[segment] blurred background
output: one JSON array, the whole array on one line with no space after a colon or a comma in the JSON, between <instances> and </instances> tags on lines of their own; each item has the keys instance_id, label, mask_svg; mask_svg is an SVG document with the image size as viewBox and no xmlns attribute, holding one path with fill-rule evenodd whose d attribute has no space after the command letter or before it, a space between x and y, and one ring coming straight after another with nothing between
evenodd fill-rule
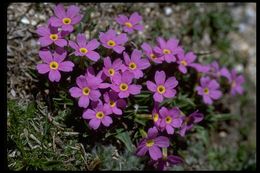
<instances>
[{"instance_id":1,"label":"blurred background","mask_svg":"<svg viewBox=\"0 0 260 173\"><path fill-rule=\"evenodd\" d=\"M198 60L206 64L215 59L222 65L226 66L230 69L234 67L246 77L245 88L246 92L242 95L234 97L227 96L223 98L223 104L229 109L230 115L216 117L211 125L207 128L196 127L195 132L187 136L187 147L178 153L186 160L184 164L170 168L170 170L256 170L256 3L138 3L90 3L83 4L73 3L81 8L81 12L85 15L84 20L89 22L80 25L83 32L89 37L97 37L97 31L104 31L110 27L120 29L113 19L119 14L129 15L136 11L142 15L145 28L143 32L132 34L130 39L135 40L135 44L139 46L144 41L155 43L155 38L161 36L168 38L172 36L180 39L185 50L191 50L199 55ZM55 111L51 110L48 101L48 95L50 91L42 86L35 68L40 61L38 53L40 47L37 42L38 38L35 30L39 25L45 24L53 12L54 3L13 3L8 5L7 14L7 76L8 97L7 128L7 137L8 167L12 170L92 170L96 169L105 170L141 170L145 168L144 162L128 152L111 145L96 144L95 146L88 144L87 138L88 134L77 130L76 125L68 122L82 115L72 115L68 107L70 102L67 93L59 95L57 98L53 98L54 103L65 109ZM68 100L67 105L60 101Z\"/></svg>"}]
</instances>

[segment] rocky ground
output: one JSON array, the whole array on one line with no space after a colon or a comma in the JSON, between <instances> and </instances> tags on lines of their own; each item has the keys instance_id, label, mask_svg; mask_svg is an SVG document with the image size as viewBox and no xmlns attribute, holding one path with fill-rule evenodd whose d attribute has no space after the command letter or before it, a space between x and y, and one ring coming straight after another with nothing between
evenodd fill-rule
<instances>
[{"instance_id":1,"label":"rocky ground","mask_svg":"<svg viewBox=\"0 0 260 173\"><path fill-rule=\"evenodd\" d=\"M78 4L82 11L90 11L90 19L96 23L91 32L85 30L86 36L93 37L92 34L109 26L115 26L114 17L118 14L123 13L127 14L137 10L143 17L143 22L145 25L145 30L138 33L138 40L136 44L140 44L144 39L149 42L153 42L155 37L161 35L166 37L175 36L181 40L183 45L197 53L206 55L201 56L200 60L207 60L208 56L214 57L230 67L234 67L240 72L244 74L247 80L246 88L247 92L246 96L238 99L226 98L224 102L228 105L232 114L238 114L238 120L219 122L218 127L208 132L209 143L200 145L211 145L204 147L200 147L201 154L191 149L186 152L195 156L189 158L184 166L177 167L174 169L202 170L212 170L216 169L220 170L231 169L247 169L251 163L255 163L256 131L256 115L255 111L256 95L256 4L252 3L242 3L212 4L198 3L194 4L188 3L149 3L145 4L141 3L93 3L91 4ZM40 60L38 56L38 52L40 47L37 41L37 35L35 31L38 26L46 22L53 13L52 10L55 4L49 3L13 3L8 6L7 13L7 69L8 67L7 76L8 100L13 100L20 105L25 105L42 97L42 93L38 90L37 85L40 81L36 76L35 67ZM223 157L228 157L225 152L235 153L232 161L224 158L229 166L225 166L221 165L221 161L214 163L210 161L220 159ZM9 149L9 157L15 158L15 149ZM244 158L250 160L250 163L241 163ZM233 150L229 150L227 146L232 146ZM196 157L200 158L198 162ZM236 159L242 157L242 159Z\"/></svg>"}]
</instances>

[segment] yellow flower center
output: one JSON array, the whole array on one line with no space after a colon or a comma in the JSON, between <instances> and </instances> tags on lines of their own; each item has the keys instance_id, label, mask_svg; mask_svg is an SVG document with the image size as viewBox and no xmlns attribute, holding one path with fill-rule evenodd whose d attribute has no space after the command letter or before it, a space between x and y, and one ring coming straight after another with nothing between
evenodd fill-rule
<instances>
[{"instance_id":1,"label":"yellow flower center","mask_svg":"<svg viewBox=\"0 0 260 173\"><path fill-rule=\"evenodd\" d=\"M132 62L129 64L129 68L132 70L136 69L137 66L136 65L134 62Z\"/></svg>"},{"instance_id":2,"label":"yellow flower center","mask_svg":"<svg viewBox=\"0 0 260 173\"><path fill-rule=\"evenodd\" d=\"M163 49L163 53L166 54L170 54L172 52L168 49Z\"/></svg>"},{"instance_id":3,"label":"yellow flower center","mask_svg":"<svg viewBox=\"0 0 260 173\"><path fill-rule=\"evenodd\" d=\"M110 103L110 107L114 107L116 104L117 103L112 100L111 99L109 105Z\"/></svg>"},{"instance_id":4,"label":"yellow flower center","mask_svg":"<svg viewBox=\"0 0 260 173\"><path fill-rule=\"evenodd\" d=\"M57 70L59 66L59 65L56 61L52 61L49 65L52 70Z\"/></svg>"},{"instance_id":5,"label":"yellow flower center","mask_svg":"<svg viewBox=\"0 0 260 173\"><path fill-rule=\"evenodd\" d=\"M150 139L146 141L146 146L148 147L152 147L154 144L154 140Z\"/></svg>"},{"instance_id":6,"label":"yellow flower center","mask_svg":"<svg viewBox=\"0 0 260 173\"><path fill-rule=\"evenodd\" d=\"M172 122L172 118L169 116L167 116L165 120L167 124L170 124Z\"/></svg>"},{"instance_id":7,"label":"yellow flower center","mask_svg":"<svg viewBox=\"0 0 260 173\"><path fill-rule=\"evenodd\" d=\"M207 88L205 88L204 91L205 94L209 94L209 89Z\"/></svg>"},{"instance_id":8,"label":"yellow flower center","mask_svg":"<svg viewBox=\"0 0 260 173\"><path fill-rule=\"evenodd\" d=\"M121 83L120 86L120 90L122 91L126 91L128 89L128 85L125 83Z\"/></svg>"},{"instance_id":9,"label":"yellow flower center","mask_svg":"<svg viewBox=\"0 0 260 173\"><path fill-rule=\"evenodd\" d=\"M108 71L111 76L113 76L115 72L116 71L112 68L111 67Z\"/></svg>"},{"instance_id":10,"label":"yellow flower center","mask_svg":"<svg viewBox=\"0 0 260 173\"><path fill-rule=\"evenodd\" d=\"M151 53L150 55L151 59L156 59L157 57L156 58L155 54Z\"/></svg>"},{"instance_id":11,"label":"yellow flower center","mask_svg":"<svg viewBox=\"0 0 260 173\"><path fill-rule=\"evenodd\" d=\"M125 25L130 28L132 28L133 27L131 23L129 22L125 22Z\"/></svg>"},{"instance_id":12,"label":"yellow flower center","mask_svg":"<svg viewBox=\"0 0 260 173\"><path fill-rule=\"evenodd\" d=\"M159 85L157 88L157 92L159 92L161 94L165 93L166 90L164 86L163 85Z\"/></svg>"},{"instance_id":13,"label":"yellow flower center","mask_svg":"<svg viewBox=\"0 0 260 173\"><path fill-rule=\"evenodd\" d=\"M86 87L85 86L82 90L82 93L85 95L89 95L90 91L90 88Z\"/></svg>"},{"instance_id":14,"label":"yellow flower center","mask_svg":"<svg viewBox=\"0 0 260 173\"><path fill-rule=\"evenodd\" d=\"M155 113L153 119L154 122L157 122L159 118L159 117L158 113Z\"/></svg>"},{"instance_id":15,"label":"yellow flower center","mask_svg":"<svg viewBox=\"0 0 260 173\"><path fill-rule=\"evenodd\" d=\"M69 18L63 18L63 24L70 24L71 23L71 19Z\"/></svg>"},{"instance_id":16,"label":"yellow flower center","mask_svg":"<svg viewBox=\"0 0 260 173\"><path fill-rule=\"evenodd\" d=\"M101 119L105 116L103 112L101 111L100 111L96 113L96 118Z\"/></svg>"},{"instance_id":17,"label":"yellow flower center","mask_svg":"<svg viewBox=\"0 0 260 173\"><path fill-rule=\"evenodd\" d=\"M80 52L84 54L85 54L89 51L85 48L80 48Z\"/></svg>"},{"instance_id":18,"label":"yellow flower center","mask_svg":"<svg viewBox=\"0 0 260 173\"><path fill-rule=\"evenodd\" d=\"M109 40L107 43L108 46L114 47L116 44L113 40Z\"/></svg>"},{"instance_id":19,"label":"yellow flower center","mask_svg":"<svg viewBox=\"0 0 260 173\"><path fill-rule=\"evenodd\" d=\"M58 39L58 35L56 34L51 34L50 37L50 39L54 41Z\"/></svg>"},{"instance_id":20,"label":"yellow flower center","mask_svg":"<svg viewBox=\"0 0 260 173\"><path fill-rule=\"evenodd\" d=\"M183 59L180 63L185 66L187 65L187 62L184 60Z\"/></svg>"}]
</instances>

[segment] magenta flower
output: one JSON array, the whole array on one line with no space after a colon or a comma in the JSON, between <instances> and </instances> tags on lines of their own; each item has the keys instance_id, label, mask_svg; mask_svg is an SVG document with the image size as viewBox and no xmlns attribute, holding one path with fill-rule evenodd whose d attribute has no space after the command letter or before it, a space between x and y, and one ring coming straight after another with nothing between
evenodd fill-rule
<instances>
[{"instance_id":1,"label":"magenta flower","mask_svg":"<svg viewBox=\"0 0 260 173\"><path fill-rule=\"evenodd\" d=\"M154 107L152 111L152 116L155 127L157 127L159 130L160 126L161 118L160 119L159 112L159 103L157 102L156 101Z\"/></svg>"},{"instance_id":2,"label":"magenta flower","mask_svg":"<svg viewBox=\"0 0 260 173\"><path fill-rule=\"evenodd\" d=\"M54 27L62 27L60 28L64 31L72 32L74 28L73 29L73 25L79 23L83 16L79 14L80 9L74 5L69 6L66 12L62 4L58 4L58 5L54 7L54 12L55 16L52 16L49 20L50 24Z\"/></svg>"},{"instance_id":3,"label":"magenta flower","mask_svg":"<svg viewBox=\"0 0 260 173\"><path fill-rule=\"evenodd\" d=\"M64 35L59 32L58 29L50 26L40 26L39 28L38 26L36 33L40 36L39 41L41 46L44 47L48 46L54 43L56 45L60 47L63 47L67 45L67 41L64 39L63 38Z\"/></svg>"},{"instance_id":4,"label":"magenta flower","mask_svg":"<svg viewBox=\"0 0 260 173\"><path fill-rule=\"evenodd\" d=\"M115 61L112 63L110 57L106 57L105 59L104 57L104 63L103 72L108 78L109 76L111 80L115 75L115 74L119 73L119 71L122 67L123 63L122 65L122 60L120 59L113 60Z\"/></svg>"},{"instance_id":5,"label":"magenta flower","mask_svg":"<svg viewBox=\"0 0 260 173\"><path fill-rule=\"evenodd\" d=\"M169 134L174 134L174 128L178 128L181 127L183 121L180 115L180 110L176 108L175 108L168 110L167 108L163 107L159 110L159 113L161 117L160 128L162 129L166 129L166 132Z\"/></svg>"},{"instance_id":6,"label":"magenta flower","mask_svg":"<svg viewBox=\"0 0 260 173\"><path fill-rule=\"evenodd\" d=\"M159 37L157 40L159 46L155 46L154 51L158 54L160 55L160 59L164 60L169 63L171 62L175 62L176 60L175 54L176 55L184 51L181 46L177 45L179 44L179 41L176 39L172 38L170 39L166 42L163 38Z\"/></svg>"},{"instance_id":7,"label":"magenta flower","mask_svg":"<svg viewBox=\"0 0 260 173\"><path fill-rule=\"evenodd\" d=\"M149 61L146 59L141 59L142 53L142 52L136 49L134 49L131 55L131 60L126 52L123 53L126 66L123 70L123 71L128 70L133 73L135 78L138 79L142 77L143 77L143 72L141 71L149 67L150 65Z\"/></svg>"},{"instance_id":8,"label":"magenta flower","mask_svg":"<svg viewBox=\"0 0 260 173\"><path fill-rule=\"evenodd\" d=\"M222 95L221 91L217 89L219 89L219 84L216 80L212 80L208 77L203 77L201 78L200 79L200 85L202 86L198 86L197 85L196 90L200 96L201 95L203 98L204 103L208 104L212 104L213 102L213 100L215 100L219 99Z\"/></svg>"},{"instance_id":9,"label":"magenta flower","mask_svg":"<svg viewBox=\"0 0 260 173\"><path fill-rule=\"evenodd\" d=\"M124 26L123 29L125 32L129 33L133 33L134 30L139 30L139 31L143 30L144 27L142 25L138 24L142 19L142 17L136 12L132 14L128 20L128 17L124 15L119 15L116 19L116 20L119 24Z\"/></svg>"},{"instance_id":10,"label":"magenta flower","mask_svg":"<svg viewBox=\"0 0 260 173\"><path fill-rule=\"evenodd\" d=\"M229 74L227 76L228 79L231 86L231 91L230 91L233 96L237 94L238 92L238 94L242 94L244 91L243 87L241 86L245 81L244 77L242 75L238 75L236 70L234 68L231 72L231 75L229 71Z\"/></svg>"},{"instance_id":11,"label":"magenta flower","mask_svg":"<svg viewBox=\"0 0 260 173\"><path fill-rule=\"evenodd\" d=\"M85 76L81 75L78 78L77 76L76 82L78 87L72 87L69 91L72 97L76 98L80 98L79 99L78 103L79 107L87 108L90 100L95 101L97 101L101 95L100 91L98 90L100 83L101 85L102 80L99 78L86 75Z\"/></svg>"},{"instance_id":12,"label":"magenta flower","mask_svg":"<svg viewBox=\"0 0 260 173\"><path fill-rule=\"evenodd\" d=\"M153 160L157 160L162 157L162 153L160 149L161 148L165 147L169 147L169 140L167 137L163 136L156 137L158 136L158 131L155 127L148 129L148 133L147 137L141 140L137 148L136 154L139 156L144 156L147 152L148 151L150 156Z\"/></svg>"},{"instance_id":13,"label":"magenta flower","mask_svg":"<svg viewBox=\"0 0 260 173\"><path fill-rule=\"evenodd\" d=\"M193 63L189 65L194 68L196 68L194 69L198 71L196 72L207 73L210 69L211 68L207 65L204 65L199 63Z\"/></svg>"},{"instance_id":14,"label":"magenta flower","mask_svg":"<svg viewBox=\"0 0 260 173\"><path fill-rule=\"evenodd\" d=\"M203 114L198 112L198 110L197 110L188 116L182 116L183 122L183 123L180 128L180 131L178 132L181 136L185 136L186 132L190 130L194 125L195 124L196 124L202 121L204 117Z\"/></svg>"},{"instance_id":15,"label":"magenta flower","mask_svg":"<svg viewBox=\"0 0 260 173\"><path fill-rule=\"evenodd\" d=\"M102 44L105 48L112 49L116 52L120 54L125 50L125 47L121 46L126 43L128 39L126 34L119 34L117 37L115 30L109 29L106 33L100 32L99 38Z\"/></svg>"},{"instance_id":16,"label":"magenta flower","mask_svg":"<svg viewBox=\"0 0 260 173\"><path fill-rule=\"evenodd\" d=\"M179 71L185 74L187 73L187 68L188 66L193 67L194 63L193 64L194 60L195 62L196 56L193 52L189 52L186 54L183 53L185 52L182 52L177 55L178 59L177 62L179 65L178 67Z\"/></svg>"},{"instance_id":17,"label":"magenta flower","mask_svg":"<svg viewBox=\"0 0 260 173\"><path fill-rule=\"evenodd\" d=\"M111 86L111 89L120 94L117 95L121 98L125 98L129 96L130 94L135 95L140 93L141 91L142 86L140 85L131 84L134 77L133 73L129 72L130 71L126 71L121 74L123 75L118 74L117 73L113 79L113 82Z\"/></svg>"},{"instance_id":18,"label":"magenta flower","mask_svg":"<svg viewBox=\"0 0 260 173\"><path fill-rule=\"evenodd\" d=\"M101 123L105 126L107 127L111 125L113 121L111 120L113 119L109 116L112 113L108 106L102 104L100 101L96 108L92 109L87 109L83 114L83 118L86 119L90 119L89 124L89 126L95 130L98 129Z\"/></svg>"},{"instance_id":19,"label":"magenta flower","mask_svg":"<svg viewBox=\"0 0 260 173\"><path fill-rule=\"evenodd\" d=\"M152 61L158 64L162 63L164 61L160 58L158 58L159 56L148 43L143 43L141 46L141 47L144 51L148 58Z\"/></svg>"},{"instance_id":20,"label":"magenta flower","mask_svg":"<svg viewBox=\"0 0 260 173\"><path fill-rule=\"evenodd\" d=\"M166 80L166 76L164 71L156 71L155 76L155 81L156 83L149 81L146 82L147 86L147 87L150 91L154 92L154 93L153 97L155 101L160 102L162 102L164 97L168 98L172 98L175 96L176 92L176 90L174 89L178 84L178 82L175 77L171 77Z\"/></svg>"},{"instance_id":21,"label":"magenta flower","mask_svg":"<svg viewBox=\"0 0 260 173\"><path fill-rule=\"evenodd\" d=\"M171 165L176 165L182 163L183 163L183 159L181 157L173 155L165 156L163 154L163 157L158 159L159 160L151 160L147 163L154 166L154 168L156 168L158 170L163 171L163 170L165 171L168 166Z\"/></svg>"},{"instance_id":22,"label":"magenta flower","mask_svg":"<svg viewBox=\"0 0 260 173\"><path fill-rule=\"evenodd\" d=\"M88 42L87 41L85 34L78 34L77 37L77 43L73 42L74 41L69 41L69 45L76 51L72 53L76 55L77 56L85 56L92 60L96 62L100 57L100 56L97 52L93 51L98 48L100 44L96 39L94 39Z\"/></svg>"},{"instance_id":23,"label":"magenta flower","mask_svg":"<svg viewBox=\"0 0 260 173\"><path fill-rule=\"evenodd\" d=\"M37 67L38 72L41 74L49 73L48 76L50 81L55 82L53 81L59 82L61 77L61 75L59 71L69 72L73 70L74 64L70 61L64 61L65 57L66 59L67 52L64 51L61 55L56 52L53 54L49 51L40 51L39 54L40 57L44 63L42 64L38 64Z\"/></svg>"},{"instance_id":24,"label":"magenta flower","mask_svg":"<svg viewBox=\"0 0 260 173\"><path fill-rule=\"evenodd\" d=\"M219 65L217 61L213 61L209 66L210 69L209 70L207 73L208 74L215 78L218 78L222 76L227 78L228 80L229 74L229 70L228 72L227 68L224 67L220 69Z\"/></svg>"},{"instance_id":25,"label":"magenta flower","mask_svg":"<svg viewBox=\"0 0 260 173\"><path fill-rule=\"evenodd\" d=\"M119 108L124 108L126 105L126 103L124 99L121 99L119 98L117 93L112 91L108 93L106 92L104 95L104 100L108 106L108 107L111 111L113 113L117 115L122 115L122 110Z\"/></svg>"}]
</instances>

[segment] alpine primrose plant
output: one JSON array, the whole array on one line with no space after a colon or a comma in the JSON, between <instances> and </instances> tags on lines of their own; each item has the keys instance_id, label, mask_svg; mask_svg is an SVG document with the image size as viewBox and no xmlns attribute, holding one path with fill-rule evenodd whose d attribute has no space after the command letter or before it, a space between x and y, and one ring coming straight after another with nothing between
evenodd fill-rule
<instances>
[{"instance_id":1,"label":"alpine primrose plant","mask_svg":"<svg viewBox=\"0 0 260 173\"><path fill-rule=\"evenodd\" d=\"M176 137L184 138L188 132L197 124L201 122L207 114L207 110L198 110L204 106L213 105L225 94L231 93L231 95L242 94L244 91L242 86L244 79L242 75L238 75L234 69L230 72L226 67L222 67L215 61L210 64L203 64L198 62L196 54L192 51L185 52L179 40L173 37L167 38L160 37L153 40L155 47L146 42L134 47L129 43L135 41L128 39L129 34L134 34L135 30L140 31L144 29L141 16L137 12L127 15L122 14L115 16L115 20L121 27L122 31L117 31L110 26L107 31L96 33L96 38L89 38L82 32L76 34L78 23L85 24L80 20L84 17L77 6L71 5L65 9L63 5L59 4L54 7L54 14L45 25L39 26L37 32L41 48L39 56L43 63L38 64L36 68L40 74L46 74L54 86L60 83L64 77L70 87L65 90L76 100L79 108L83 112L82 117L88 124L90 128L94 131L112 130L122 122L133 125L130 135L137 147L135 152L136 156L142 157L147 160L149 165L160 170L166 170L169 165L182 164L184 161L173 147L176 143ZM178 104L178 98L185 93L197 101L194 107L185 108ZM146 121L142 123L136 121L143 105L145 107ZM226 85L222 86L221 80L222 76ZM189 86L189 91L183 90ZM63 72L68 73L65 77ZM71 39L76 37L76 40Z\"/></svg>"}]
</instances>

